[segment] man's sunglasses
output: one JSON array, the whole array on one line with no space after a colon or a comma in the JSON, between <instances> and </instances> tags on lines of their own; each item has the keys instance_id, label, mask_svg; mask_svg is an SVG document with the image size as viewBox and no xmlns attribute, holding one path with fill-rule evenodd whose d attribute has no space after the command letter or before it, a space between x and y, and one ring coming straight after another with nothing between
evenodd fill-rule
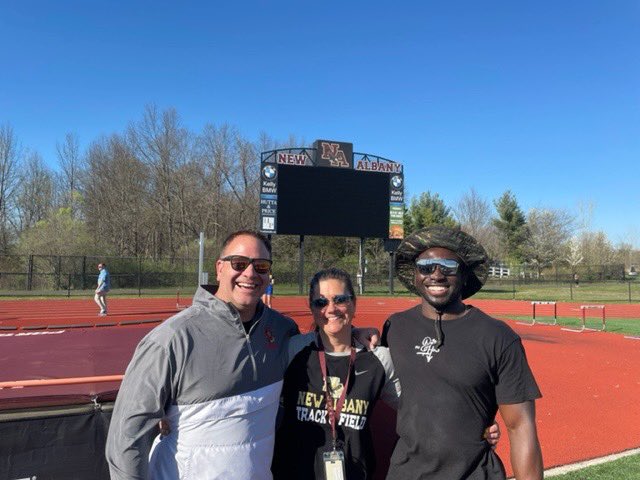
<instances>
[{"instance_id":1,"label":"man's sunglasses","mask_svg":"<svg viewBox=\"0 0 640 480\"><path fill-rule=\"evenodd\" d=\"M230 262L232 269L238 272L242 272L248 268L251 263L258 274L267 274L271 269L272 262L270 259L258 258L251 258L239 255L232 255L219 259L221 260Z\"/></svg>"},{"instance_id":2,"label":"man's sunglasses","mask_svg":"<svg viewBox=\"0 0 640 480\"><path fill-rule=\"evenodd\" d=\"M322 297L314 299L310 302L313 309L320 309L324 308L329 305L329 299ZM342 305L352 300L353 296L346 294L340 294L342 295L337 295L333 297L333 301L334 305Z\"/></svg>"},{"instance_id":3,"label":"man's sunglasses","mask_svg":"<svg viewBox=\"0 0 640 480\"><path fill-rule=\"evenodd\" d=\"M428 275L433 273L438 266L442 275L449 276L456 275L460 266L459 262L453 259L426 258L424 259L420 259L416 261L416 268L421 275Z\"/></svg>"}]
</instances>

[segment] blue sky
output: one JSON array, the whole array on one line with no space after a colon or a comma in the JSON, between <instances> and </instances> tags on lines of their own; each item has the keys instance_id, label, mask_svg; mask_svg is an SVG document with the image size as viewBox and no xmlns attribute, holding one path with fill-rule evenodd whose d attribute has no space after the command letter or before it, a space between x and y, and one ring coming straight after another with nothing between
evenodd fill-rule
<instances>
[{"instance_id":1,"label":"blue sky","mask_svg":"<svg viewBox=\"0 0 640 480\"><path fill-rule=\"evenodd\" d=\"M472 187L490 202L511 188L523 209L553 207L579 214L580 206L593 205L590 230L604 230L614 243L623 240L640 246L640 4L637 0L437 2L267 2L35 1L13 2L0 0L0 59L0 123L10 123L23 145L39 152L52 167L56 163L55 145L69 132L77 133L83 148L100 136L123 131L130 122L140 120L145 104L176 108L186 126L197 132L207 123L235 125L246 138L257 139L261 131L280 141L292 135L309 145L317 138L351 141L355 151L374 154L404 163L408 195L431 189L452 205Z\"/></svg>"}]
</instances>

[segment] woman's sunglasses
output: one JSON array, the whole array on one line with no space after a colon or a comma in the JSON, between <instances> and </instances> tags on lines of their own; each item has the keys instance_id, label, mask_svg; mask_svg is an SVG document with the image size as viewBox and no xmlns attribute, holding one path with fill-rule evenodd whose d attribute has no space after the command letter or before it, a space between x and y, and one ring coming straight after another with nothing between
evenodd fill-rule
<instances>
[{"instance_id":1,"label":"woman's sunglasses","mask_svg":"<svg viewBox=\"0 0 640 480\"><path fill-rule=\"evenodd\" d=\"M272 260L261 258L251 258L239 255L232 255L219 259L221 260L230 262L232 269L238 272L242 272L248 268L251 263L258 274L267 274L271 270Z\"/></svg>"},{"instance_id":2,"label":"woman's sunglasses","mask_svg":"<svg viewBox=\"0 0 640 480\"><path fill-rule=\"evenodd\" d=\"M311 300L311 307L316 309L320 309L324 308L329 305L330 301L329 299L322 297ZM352 296L347 294L335 295L332 300L335 305L342 305L352 300Z\"/></svg>"},{"instance_id":3,"label":"woman's sunglasses","mask_svg":"<svg viewBox=\"0 0 640 480\"><path fill-rule=\"evenodd\" d=\"M421 275L428 275L433 273L438 266L442 275L449 276L456 275L460 266L459 262L453 259L426 258L424 259L420 259L416 261L416 268Z\"/></svg>"}]
</instances>

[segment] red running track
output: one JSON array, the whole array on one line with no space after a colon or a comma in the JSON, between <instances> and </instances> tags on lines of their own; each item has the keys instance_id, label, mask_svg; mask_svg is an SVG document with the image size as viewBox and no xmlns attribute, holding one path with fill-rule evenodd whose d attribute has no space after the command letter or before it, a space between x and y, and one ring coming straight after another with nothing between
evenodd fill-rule
<instances>
[{"instance_id":1,"label":"red running track","mask_svg":"<svg viewBox=\"0 0 640 480\"><path fill-rule=\"evenodd\" d=\"M640 341L605 332L571 333L558 327L538 325L531 327L508 321L521 336L531 365L544 396L537 404L537 420L545 468L572 463L640 447L640 410L636 407L640 394ZM96 305L89 300L40 300L36 301L0 301L0 381L118 374L123 372L137 342L154 324L92 328L63 328L24 330L23 327L104 322L105 318L96 317ZM46 402L69 403L69 398L58 395L73 395L75 400L82 401L95 394L113 395L118 383L60 387L38 387L0 390L0 409ZM170 316L176 311L175 299L112 299L107 323L153 321ZM416 298L379 298L363 297L358 300L356 324L381 327L388 315L416 304ZM381 472L393 440L393 415L388 409L379 408L374 421ZM531 312L530 302L483 300L471 300L470 303L496 316L527 315ZM274 307L295 319L304 331L308 329L312 321L303 297L275 297ZM640 305L607 305L607 316L640 319ZM579 304L558 304L558 315L579 317ZM506 434L497 451L510 471Z\"/></svg>"}]
</instances>

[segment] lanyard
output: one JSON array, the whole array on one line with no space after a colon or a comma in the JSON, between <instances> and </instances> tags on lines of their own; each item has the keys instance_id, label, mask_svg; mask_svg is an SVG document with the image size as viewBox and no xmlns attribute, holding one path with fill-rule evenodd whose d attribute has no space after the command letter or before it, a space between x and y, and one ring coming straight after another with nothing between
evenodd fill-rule
<instances>
[{"instance_id":1,"label":"lanyard","mask_svg":"<svg viewBox=\"0 0 640 480\"><path fill-rule=\"evenodd\" d=\"M327 377L327 369L325 351L319 335L318 336L318 343L319 349L318 354L324 385L324 390L326 401L326 407L332 432L333 449L336 450L337 433L336 432L336 422L339 417L343 407L346 397L352 366L354 364L356 351L354 346L351 347L348 369L347 376L340 396L335 407L334 404L334 400L329 389L329 385Z\"/></svg>"}]
</instances>

